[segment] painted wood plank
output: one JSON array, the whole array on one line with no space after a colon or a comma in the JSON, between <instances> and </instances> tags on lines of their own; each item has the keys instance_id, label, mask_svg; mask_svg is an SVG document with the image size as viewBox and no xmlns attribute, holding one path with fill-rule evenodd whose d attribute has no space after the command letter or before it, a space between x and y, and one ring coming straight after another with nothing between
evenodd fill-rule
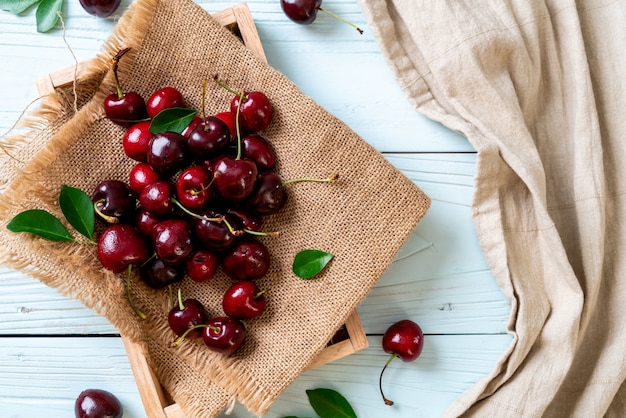
<instances>
[{"instance_id":1,"label":"painted wood plank","mask_svg":"<svg viewBox=\"0 0 626 418\"><path fill-rule=\"evenodd\" d=\"M385 373L383 381L385 394L397 404L391 408L383 404L378 391L378 375L388 356L380 347L380 337L370 337L370 347L349 357L304 373L276 401L267 417L272 418L289 415L314 416L306 398L305 390L320 387L328 387L339 391L353 404L359 417L437 417L457 396L490 371L511 341L506 335L486 336L456 336L426 335L424 351L419 359L411 363L393 362ZM126 411L125 418L137 418L145 416L121 339L112 337L68 338L32 338L4 337L0 340L0 403L2 407L1 416L20 418L43 416L55 417L72 416L73 401L80 391L90 387L96 387L112 391L120 398ZM238 404L230 417L244 418L252 416Z\"/></svg>"},{"instance_id":2,"label":"painted wood plank","mask_svg":"<svg viewBox=\"0 0 626 418\"><path fill-rule=\"evenodd\" d=\"M355 2L331 0L325 6L364 27L365 33L361 36L348 26L322 13L313 25L303 27L292 22L283 14L278 1L252 0L247 2L256 24L270 64L290 78L302 91L353 129L367 141L381 151L472 151L471 146L464 138L415 112L402 93L386 64ZM0 57L0 75L0 132L5 132L18 118L21 112L37 95L34 83L40 76L74 64L73 58L62 38L60 29L47 34L36 34L33 10L20 18L0 11ZM64 10L67 41L79 60L88 59L99 51L115 23L115 19L98 19L85 14L78 2L67 2ZM213 2L197 0L198 4L210 12L232 6L233 2ZM127 1L122 3L121 11L126 9Z\"/></svg>"}]
</instances>

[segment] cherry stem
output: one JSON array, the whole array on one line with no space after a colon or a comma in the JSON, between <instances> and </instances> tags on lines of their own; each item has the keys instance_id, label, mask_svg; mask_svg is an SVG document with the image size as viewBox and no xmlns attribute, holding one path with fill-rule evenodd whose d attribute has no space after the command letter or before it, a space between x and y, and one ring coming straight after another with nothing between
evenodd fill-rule
<instances>
[{"instance_id":1,"label":"cherry stem","mask_svg":"<svg viewBox=\"0 0 626 418\"><path fill-rule=\"evenodd\" d=\"M207 84L207 80L205 79L203 80L202 89L202 98L201 102L202 110L202 117L206 122L205 104L206 88ZM207 128L205 125L205 129Z\"/></svg>"},{"instance_id":2,"label":"cherry stem","mask_svg":"<svg viewBox=\"0 0 626 418\"><path fill-rule=\"evenodd\" d=\"M98 206L100 204L106 201L104 199L96 201L93 206L94 208L95 213L99 215L102 218L108 223L113 224L119 223L119 219L113 216L105 215L107 214L102 213Z\"/></svg>"},{"instance_id":3,"label":"cherry stem","mask_svg":"<svg viewBox=\"0 0 626 418\"><path fill-rule=\"evenodd\" d=\"M127 298L131 306L139 317L142 319L146 319L146 315L137 308L136 307L133 301L132 295L131 292L131 277L132 265L129 265L127 269L126 288L127 294Z\"/></svg>"},{"instance_id":4,"label":"cherry stem","mask_svg":"<svg viewBox=\"0 0 626 418\"><path fill-rule=\"evenodd\" d=\"M259 236L270 236L275 237L280 235L280 232L278 231L267 232L261 231L255 231L247 229L243 229L244 232L252 235Z\"/></svg>"},{"instance_id":5,"label":"cherry stem","mask_svg":"<svg viewBox=\"0 0 626 418\"><path fill-rule=\"evenodd\" d=\"M391 361L397 357L397 354L393 353L390 357L385 364L380 374L379 381L379 387L381 395L385 403L385 404L390 406L394 404L394 402L386 398L384 395L382 387L382 380L383 374L387 367L391 362Z\"/></svg>"},{"instance_id":6,"label":"cherry stem","mask_svg":"<svg viewBox=\"0 0 626 418\"><path fill-rule=\"evenodd\" d=\"M201 215L195 213L186 208L185 206L176 199L171 197L171 201L184 212L189 215L198 219L205 220L207 221L220 223L225 221L226 220L222 217L216 217L214 218Z\"/></svg>"},{"instance_id":7,"label":"cherry stem","mask_svg":"<svg viewBox=\"0 0 626 418\"><path fill-rule=\"evenodd\" d=\"M120 85L118 74L118 65L121 58L129 51L130 51L130 48L125 48L123 49L118 51L114 57L113 58L113 71L116 83L117 94L119 99L123 98L124 96L123 92Z\"/></svg>"},{"instance_id":8,"label":"cherry stem","mask_svg":"<svg viewBox=\"0 0 626 418\"><path fill-rule=\"evenodd\" d=\"M235 122L237 138L237 153L236 160L241 160L241 134L239 120L240 108L241 104L244 99L244 92L238 92L232 89L222 82L219 79L217 75L214 75L214 80L218 85L226 90L232 94L239 97L239 99L235 116Z\"/></svg>"},{"instance_id":9,"label":"cherry stem","mask_svg":"<svg viewBox=\"0 0 626 418\"><path fill-rule=\"evenodd\" d=\"M199 324L193 326L189 328L177 339L170 345L174 346L178 346L185 339L188 334L194 330L202 328L209 328L213 330L214 332L218 332L222 329L221 328L206 324Z\"/></svg>"},{"instance_id":10,"label":"cherry stem","mask_svg":"<svg viewBox=\"0 0 626 418\"><path fill-rule=\"evenodd\" d=\"M338 179L340 175L336 174L335 174L331 176L331 177L323 179L313 178L304 178L287 180L282 183L283 186L290 184L301 182L318 182L327 183L332 182Z\"/></svg>"},{"instance_id":11,"label":"cherry stem","mask_svg":"<svg viewBox=\"0 0 626 418\"><path fill-rule=\"evenodd\" d=\"M321 11L345 23L349 25L359 32L359 34L363 34L363 30L361 29L353 23L328 10L321 7L317 7L317 10Z\"/></svg>"},{"instance_id":12,"label":"cherry stem","mask_svg":"<svg viewBox=\"0 0 626 418\"><path fill-rule=\"evenodd\" d=\"M254 295L254 299L258 299L259 298L265 294L265 290L262 290L260 291Z\"/></svg>"},{"instance_id":13,"label":"cherry stem","mask_svg":"<svg viewBox=\"0 0 626 418\"><path fill-rule=\"evenodd\" d=\"M179 309L184 311L185 307L183 303L182 296L182 292L180 287L178 290L178 301Z\"/></svg>"}]
</instances>

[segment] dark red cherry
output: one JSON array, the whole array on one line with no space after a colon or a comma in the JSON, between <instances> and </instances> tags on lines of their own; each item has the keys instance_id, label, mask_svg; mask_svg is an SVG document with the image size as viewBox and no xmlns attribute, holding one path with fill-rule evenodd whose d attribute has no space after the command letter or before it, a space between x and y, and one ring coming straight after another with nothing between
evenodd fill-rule
<instances>
[{"instance_id":1,"label":"dark red cherry","mask_svg":"<svg viewBox=\"0 0 626 418\"><path fill-rule=\"evenodd\" d=\"M203 213L204 219L195 219L194 233L200 244L205 250L219 252L223 251L233 246L237 240L237 236L233 234L227 224L227 222L232 226L235 222L233 218L227 215L224 215L210 211ZM226 219L226 222L219 222L207 219L213 219L221 215Z\"/></svg>"},{"instance_id":2,"label":"dark red cherry","mask_svg":"<svg viewBox=\"0 0 626 418\"><path fill-rule=\"evenodd\" d=\"M144 238L139 229L134 226L127 224L114 224L107 227L102 233L99 238L97 252L98 258L103 267L116 273L119 273L127 269L129 265L140 265L146 261L150 255Z\"/></svg>"},{"instance_id":3,"label":"dark red cherry","mask_svg":"<svg viewBox=\"0 0 626 418\"><path fill-rule=\"evenodd\" d=\"M130 188L136 195L140 195L145 187L160 180L160 176L148 163L141 162L133 166L129 172L129 180L128 184Z\"/></svg>"},{"instance_id":4,"label":"dark red cherry","mask_svg":"<svg viewBox=\"0 0 626 418\"><path fill-rule=\"evenodd\" d=\"M249 134L242 138L241 146L242 148L242 157L254 161L259 171L266 170L272 170L275 168L276 160L275 154L270 144L265 138L258 134Z\"/></svg>"},{"instance_id":5,"label":"dark red cherry","mask_svg":"<svg viewBox=\"0 0 626 418\"><path fill-rule=\"evenodd\" d=\"M212 183L213 177L211 173L205 166L195 165L189 167L182 171L176 181L176 194L180 203L187 208L193 210L198 210L204 208L209 201L212 195Z\"/></svg>"},{"instance_id":6,"label":"dark red cherry","mask_svg":"<svg viewBox=\"0 0 626 418\"><path fill-rule=\"evenodd\" d=\"M208 116L193 129L187 137L187 147L191 155L197 160L205 160L213 157L223 149L230 141L231 134L227 125L219 118L212 116Z\"/></svg>"},{"instance_id":7,"label":"dark red cherry","mask_svg":"<svg viewBox=\"0 0 626 418\"><path fill-rule=\"evenodd\" d=\"M100 389L86 389L80 393L75 402L74 410L76 418L121 418L123 415L123 408L118 398L112 393L108 391Z\"/></svg>"},{"instance_id":8,"label":"dark red cherry","mask_svg":"<svg viewBox=\"0 0 626 418\"><path fill-rule=\"evenodd\" d=\"M269 268L270 262L270 255L266 246L256 239L252 237L244 237L222 256L222 270L231 278L235 280L255 280L259 279L265 275Z\"/></svg>"},{"instance_id":9,"label":"dark red cherry","mask_svg":"<svg viewBox=\"0 0 626 418\"><path fill-rule=\"evenodd\" d=\"M250 231L259 232L261 228L263 221L262 217L257 213L247 209L238 207L231 207L226 210L226 213L232 218L236 219L241 228Z\"/></svg>"},{"instance_id":10,"label":"dark red cherry","mask_svg":"<svg viewBox=\"0 0 626 418\"><path fill-rule=\"evenodd\" d=\"M139 202L142 209L158 215L165 215L171 212L173 208L172 198L175 191L175 186L170 180L161 180L146 186L139 195Z\"/></svg>"},{"instance_id":11,"label":"dark red cherry","mask_svg":"<svg viewBox=\"0 0 626 418\"><path fill-rule=\"evenodd\" d=\"M152 242L154 238L154 227L159 223L164 220L163 216L155 214L146 210L140 209L137 214L135 224L140 231Z\"/></svg>"},{"instance_id":12,"label":"dark red cherry","mask_svg":"<svg viewBox=\"0 0 626 418\"><path fill-rule=\"evenodd\" d=\"M185 276L185 271L184 266L173 266L165 263L157 257L153 257L140 267L140 277L147 285L154 289L160 289L166 287L171 284L181 281Z\"/></svg>"},{"instance_id":13,"label":"dark red cherry","mask_svg":"<svg viewBox=\"0 0 626 418\"><path fill-rule=\"evenodd\" d=\"M382 369L379 380L380 393L384 401L387 405L393 405L393 401L386 398L383 393L382 386L382 376L387 367L394 358L398 357L405 362L410 362L416 360L420 355L422 351L424 342L422 329L418 324L410 320L406 319L392 324L386 331L383 336L382 343L382 347L385 352L392 354Z\"/></svg>"},{"instance_id":14,"label":"dark red cherry","mask_svg":"<svg viewBox=\"0 0 626 418\"><path fill-rule=\"evenodd\" d=\"M256 165L252 161L245 159L238 160L228 156L224 156L216 160L214 166L214 185L219 194L226 199L236 202L245 199L254 189L258 171Z\"/></svg>"},{"instance_id":15,"label":"dark red cherry","mask_svg":"<svg viewBox=\"0 0 626 418\"><path fill-rule=\"evenodd\" d=\"M136 92L132 92L123 93L120 97L117 93L113 93L107 96L104 101L104 108L106 116L113 122L121 126L129 127L145 118L145 103L143 98Z\"/></svg>"},{"instance_id":16,"label":"dark red cherry","mask_svg":"<svg viewBox=\"0 0 626 418\"><path fill-rule=\"evenodd\" d=\"M246 335L246 330L244 324L237 319L229 317L216 317L211 319L205 324L207 325L203 330L202 338L206 346L215 351L227 356L231 355L237 351L244 343Z\"/></svg>"},{"instance_id":17,"label":"dark red cherry","mask_svg":"<svg viewBox=\"0 0 626 418\"><path fill-rule=\"evenodd\" d=\"M231 285L226 291L223 296L222 305L224 313L228 316L243 320L255 318L259 316L265 311L266 303L265 292L260 290L256 283L251 281L243 280Z\"/></svg>"},{"instance_id":18,"label":"dark red cherry","mask_svg":"<svg viewBox=\"0 0 626 418\"><path fill-rule=\"evenodd\" d=\"M172 265L179 265L184 264L191 255L194 249L193 245L191 225L186 220L180 219L167 219L155 225L152 232L154 246L157 256L167 264Z\"/></svg>"},{"instance_id":19,"label":"dark red cherry","mask_svg":"<svg viewBox=\"0 0 626 418\"><path fill-rule=\"evenodd\" d=\"M213 278L217 270L219 263L219 259L216 253L200 249L195 251L187 261L186 264L186 271L190 279L196 282L205 282Z\"/></svg>"},{"instance_id":20,"label":"dark red cherry","mask_svg":"<svg viewBox=\"0 0 626 418\"><path fill-rule=\"evenodd\" d=\"M306 25L313 23L317 17L317 13L322 4L322 0L281 0L280 3L283 11L287 17L296 23Z\"/></svg>"},{"instance_id":21,"label":"dark red cherry","mask_svg":"<svg viewBox=\"0 0 626 418\"><path fill-rule=\"evenodd\" d=\"M185 138L188 138L191 133L200 123L204 121L204 118L200 115L198 114L197 113L189 124L181 133Z\"/></svg>"},{"instance_id":22,"label":"dark red cherry","mask_svg":"<svg viewBox=\"0 0 626 418\"><path fill-rule=\"evenodd\" d=\"M159 89L150 96L146 102L146 107L147 113L150 118L153 118L163 110L170 108L176 107L180 108L185 107L185 102L182 93L174 87L167 86Z\"/></svg>"},{"instance_id":23,"label":"dark red cherry","mask_svg":"<svg viewBox=\"0 0 626 418\"><path fill-rule=\"evenodd\" d=\"M123 136L122 141L123 150L127 156L136 161L145 162L147 159L147 153L150 140L153 138L154 134L149 129L150 125L150 121L141 121L129 127Z\"/></svg>"},{"instance_id":24,"label":"dark red cherry","mask_svg":"<svg viewBox=\"0 0 626 418\"><path fill-rule=\"evenodd\" d=\"M264 93L257 91L243 92L243 99L239 105L240 100L240 96L236 95L232 100L230 106L231 112L236 115L239 106L239 120L240 125L251 131L256 132L261 131L268 127L273 117L273 108L268 98Z\"/></svg>"},{"instance_id":25,"label":"dark red cherry","mask_svg":"<svg viewBox=\"0 0 626 418\"><path fill-rule=\"evenodd\" d=\"M205 323L207 319L205 309L201 302L196 299L190 298L182 301L179 291L179 302L168 312L168 324L172 330L177 336L181 336L192 327L198 325ZM185 336L185 338L198 338L202 336L202 329L196 329L188 332Z\"/></svg>"},{"instance_id":26,"label":"dark red cherry","mask_svg":"<svg viewBox=\"0 0 626 418\"><path fill-rule=\"evenodd\" d=\"M286 203L288 196L282 180L276 172L270 171L265 171L258 174L256 185L254 190L248 198L248 206L254 211L262 215L268 215L276 213L282 209Z\"/></svg>"},{"instance_id":27,"label":"dark red cherry","mask_svg":"<svg viewBox=\"0 0 626 418\"><path fill-rule=\"evenodd\" d=\"M107 180L98 184L95 188L91 196L97 214L103 219L110 223L116 223L120 221L124 221L132 218L135 214L137 199L128 185L122 181L116 180Z\"/></svg>"},{"instance_id":28,"label":"dark red cherry","mask_svg":"<svg viewBox=\"0 0 626 418\"><path fill-rule=\"evenodd\" d=\"M186 139L180 134L173 132L163 132L155 135L150 141L147 153L147 161L154 169L158 173L164 175L168 175L172 174L184 166L187 162L186 147Z\"/></svg>"}]
</instances>

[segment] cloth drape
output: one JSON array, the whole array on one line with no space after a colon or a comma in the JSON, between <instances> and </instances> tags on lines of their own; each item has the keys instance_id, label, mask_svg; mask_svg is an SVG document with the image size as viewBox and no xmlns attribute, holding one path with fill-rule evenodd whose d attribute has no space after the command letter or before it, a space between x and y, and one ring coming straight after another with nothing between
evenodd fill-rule
<instances>
[{"instance_id":1,"label":"cloth drape","mask_svg":"<svg viewBox=\"0 0 626 418\"><path fill-rule=\"evenodd\" d=\"M625 89L626 1L473 1L359 0L371 29L405 94L418 111L465 135L478 152L472 215L485 257L512 308L507 330L514 340L490 373L460 396L446 411L445 416L484 417L569 417L626 416L625 386L626 362L626 240L626 146Z\"/></svg>"}]
</instances>

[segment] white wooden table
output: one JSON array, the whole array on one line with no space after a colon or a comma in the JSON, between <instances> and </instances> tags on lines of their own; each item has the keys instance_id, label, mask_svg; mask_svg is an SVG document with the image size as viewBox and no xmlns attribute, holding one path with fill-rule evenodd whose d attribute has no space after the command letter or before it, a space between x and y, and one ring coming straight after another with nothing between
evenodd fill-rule
<instances>
[{"instance_id":1,"label":"white wooden table","mask_svg":"<svg viewBox=\"0 0 626 418\"><path fill-rule=\"evenodd\" d=\"M269 416L314 416L304 390L322 386L336 389L349 399L360 417L437 417L463 391L488 373L512 341L505 331L510 309L485 262L476 238L471 216L475 153L465 138L421 116L408 103L393 78L354 0L325 0L324 6L362 27L365 32L361 37L353 29L321 13L313 26L294 25L283 14L278 0L247 0L270 64L287 76L319 104L341 119L383 154L432 198L432 207L388 271L358 308L371 346L361 352L303 374L275 403ZM146 416L121 340L110 323L74 300L66 299L36 280L9 268L0 268L0 417L70 417L75 397L85 388L96 387L113 391L123 402L126 418ZM75 64L59 29L47 34L36 33L33 9L19 17L0 11L0 132L5 133L19 117L21 112L37 95L35 80L43 74ZM405 317L420 323L426 335L423 355L414 363L393 362L385 375L385 394L397 403L393 408L384 405L378 392L378 375L388 355L381 350L381 335L390 324ZM64 16L67 41L80 61L96 54L115 23L115 17L103 20L86 15L77 0L65 1ZM231 6L237 2L196 0L211 13ZM239 405L231 416L248 417L246 410ZM117 14L125 10L131 0L124 0Z\"/></svg>"}]
</instances>

